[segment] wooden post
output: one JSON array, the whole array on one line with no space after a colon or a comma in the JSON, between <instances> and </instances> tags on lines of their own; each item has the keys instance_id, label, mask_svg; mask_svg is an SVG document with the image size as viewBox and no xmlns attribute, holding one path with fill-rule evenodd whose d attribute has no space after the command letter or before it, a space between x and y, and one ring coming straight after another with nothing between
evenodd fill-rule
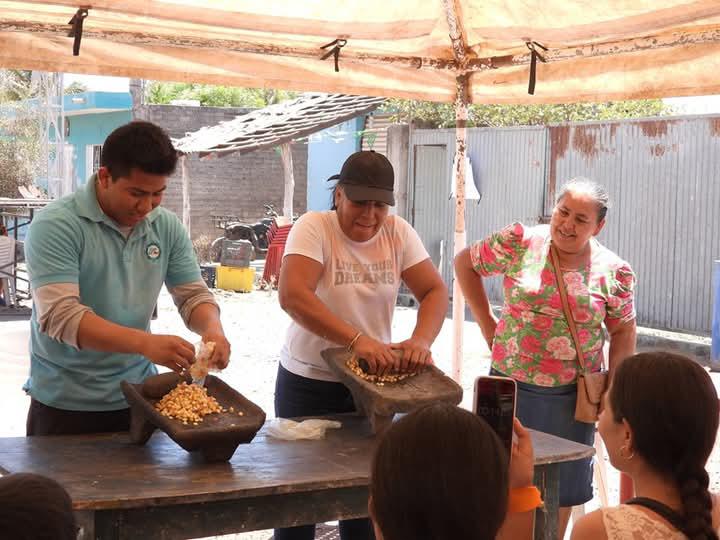
<instances>
[{"instance_id":1,"label":"wooden post","mask_svg":"<svg viewBox=\"0 0 720 540\"><path fill-rule=\"evenodd\" d=\"M182 180L182 221L189 237L191 237L191 212L190 189L190 185L189 176L187 171L186 160L187 156L182 154L180 161Z\"/></svg>"},{"instance_id":2,"label":"wooden post","mask_svg":"<svg viewBox=\"0 0 720 540\"><path fill-rule=\"evenodd\" d=\"M280 151L283 164L284 174L284 190L283 215L292 220L293 214L293 199L295 183L294 181L293 164L290 141L280 146Z\"/></svg>"},{"instance_id":3,"label":"wooden post","mask_svg":"<svg viewBox=\"0 0 720 540\"><path fill-rule=\"evenodd\" d=\"M456 256L466 246L465 214L465 169L466 147L466 131L468 112L469 81L467 73L457 76L457 93L455 102L456 124L456 139L454 165L455 194L456 198L454 246L453 252ZM463 332L465 309L465 301L456 276L453 282L452 302L453 310L453 335L452 378L459 383L461 380L463 356Z\"/></svg>"},{"instance_id":4,"label":"wooden post","mask_svg":"<svg viewBox=\"0 0 720 540\"><path fill-rule=\"evenodd\" d=\"M461 3L457 0L443 0L443 7L448 25L449 35L455 59L459 70L456 79L456 95L455 104L456 126L456 142L453 175L454 173L456 203L454 245L453 254L457 255L465 246L466 242L465 221L465 175L466 133L469 98L469 73L465 70L470 57L465 33L462 24ZM456 276L453 281L452 303L453 307L453 333L452 376L459 384L461 380L463 356L463 332L465 308L465 301Z\"/></svg>"},{"instance_id":5,"label":"wooden post","mask_svg":"<svg viewBox=\"0 0 720 540\"><path fill-rule=\"evenodd\" d=\"M461 21L461 8L459 0L443 0L443 7L448 25L449 35L453 50L453 54L458 66L461 70L465 70L469 60L467 41Z\"/></svg>"}]
</instances>

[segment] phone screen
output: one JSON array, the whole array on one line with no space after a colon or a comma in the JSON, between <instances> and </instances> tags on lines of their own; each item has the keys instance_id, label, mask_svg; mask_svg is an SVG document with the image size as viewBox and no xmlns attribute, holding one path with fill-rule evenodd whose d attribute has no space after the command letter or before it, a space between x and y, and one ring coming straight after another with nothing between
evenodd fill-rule
<instances>
[{"instance_id":1,"label":"phone screen","mask_svg":"<svg viewBox=\"0 0 720 540\"><path fill-rule=\"evenodd\" d=\"M496 433L507 450L509 455L511 454L513 433L513 422L515 414L516 384L513 379L500 377L486 376L477 377L475 385L475 400L474 412L486 420Z\"/></svg>"}]
</instances>

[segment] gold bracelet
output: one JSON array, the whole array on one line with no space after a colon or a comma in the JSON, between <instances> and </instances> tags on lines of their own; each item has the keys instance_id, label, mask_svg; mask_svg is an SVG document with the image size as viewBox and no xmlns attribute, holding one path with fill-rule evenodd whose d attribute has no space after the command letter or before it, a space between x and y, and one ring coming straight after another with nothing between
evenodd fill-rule
<instances>
[{"instance_id":1,"label":"gold bracelet","mask_svg":"<svg viewBox=\"0 0 720 540\"><path fill-rule=\"evenodd\" d=\"M359 338L363 335L362 332L357 332L357 333L353 338L347 347L347 352L352 352L354 346Z\"/></svg>"}]
</instances>

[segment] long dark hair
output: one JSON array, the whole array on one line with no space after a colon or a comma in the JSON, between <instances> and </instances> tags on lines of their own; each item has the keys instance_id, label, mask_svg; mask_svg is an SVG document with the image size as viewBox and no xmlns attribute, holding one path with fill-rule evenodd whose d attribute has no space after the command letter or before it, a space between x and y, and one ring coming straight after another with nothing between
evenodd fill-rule
<instances>
[{"instance_id":1,"label":"long dark hair","mask_svg":"<svg viewBox=\"0 0 720 540\"><path fill-rule=\"evenodd\" d=\"M674 480L681 497L685 522L684 533L692 540L717 540L718 536L712 526L712 498L708 490L709 479L705 466L714 445L718 428L720 410L717 393L710 377L703 368L685 356L666 352L650 352L637 354L623 361L614 374L609 396L615 422L627 421L633 433L633 449L654 470Z\"/></svg>"},{"instance_id":2,"label":"long dark hair","mask_svg":"<svg viewBox=\"0 0 720 540\"><path fill-rule=\"evenodd\" d=\"M77 529L70 496L62 486L54 480L43 476L27 473L17 473L0 478L0 530L4 538L11 538L15 540L75 540L77 536Z\"/></svg>"},{"instance_id":3,"label":"long dark hair","mask_svg":"<svg viewBox=\"0 0 720 540\"><path fill-rule=\"evenodd\" d=\"M506 516L508 487L508 462L505 450L494 432L483 419L467 411L448 404L433 404L414 411L392 425L379 444L373 460L370 491L372 499L372 514L386 540L404 540L412 538L439 540L464 538L478 540L494 539Z\"/></svg>"},{"instance_id":4,"label":"long dark hair","mask_svg":"<svg viewBox=\"0 0 720 540\"><path fill-rule=\"evenodd\" d=\"M338 184L336 183L331 189L331 199L332 197L331 210L334 210L333 211L337 210L337 206L335 201L336 197L336 193L338 189Z\"/></svg>"}]
</instances>

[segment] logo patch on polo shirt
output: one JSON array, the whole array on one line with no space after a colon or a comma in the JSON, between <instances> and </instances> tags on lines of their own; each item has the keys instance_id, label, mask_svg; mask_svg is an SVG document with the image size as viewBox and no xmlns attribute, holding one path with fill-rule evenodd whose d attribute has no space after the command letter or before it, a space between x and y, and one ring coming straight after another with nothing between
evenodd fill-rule
<instances>
[{"instance_id":1,"label":"logo patch on polo shirt","mask_svg":"<svg viewBox=\"0 0 720 540\"><path fill-rule=\"evenodd\" d=\"M156 260L160 256L161 252L159 245L155 243L150 243L146 248L146 253L147 257L151 260Z\"/></svg>"}]
</instances>

